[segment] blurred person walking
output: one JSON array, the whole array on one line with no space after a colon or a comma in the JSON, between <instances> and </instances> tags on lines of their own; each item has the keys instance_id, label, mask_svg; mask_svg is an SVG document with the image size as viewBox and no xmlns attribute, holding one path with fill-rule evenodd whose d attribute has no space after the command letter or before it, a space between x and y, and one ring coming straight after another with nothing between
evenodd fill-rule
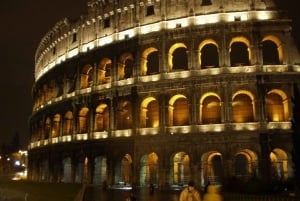
<instances>
[{"instance_id":1,"label":"blurred person walking","mask_svg":"<svg viewBox=\"0 0 300 201\"><path fill-rule=\"evenodd\" d=\"M200 193L195 187L195 183L192 181L191 180L188 184L188 185L185 189L184 188L180 194L179 201L201 201L201 198Z\"/></svg>"},{"instance_id":2,"label":"blurred person walking","mask_svg":"<svg viewBox=\"0 0 300 201\"><path fill-rule=\"evenodd\" d=\"M218 186L214 185L208 185L207 187L207 191L204 195L203 197L203 201L223 201L223 198L219 191L220 191Z\"/></svg>"}]
</instances>

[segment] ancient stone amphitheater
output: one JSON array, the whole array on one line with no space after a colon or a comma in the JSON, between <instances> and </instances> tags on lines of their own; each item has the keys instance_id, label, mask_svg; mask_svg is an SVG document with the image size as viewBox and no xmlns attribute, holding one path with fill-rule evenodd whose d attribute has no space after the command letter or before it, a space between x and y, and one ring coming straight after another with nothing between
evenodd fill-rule
<instances>
[{"instance_id":1,"label":"ancient stone amphitheater","mask_svg":"<svg viewBox=\"0 0 300 201\"><path fill-rule=\"evenodd\" d=\"M255 178L271 181L286 181L294 178L292 153L293 147L293 106L294 88L300 85L300 57L291 32L291 18L271 0L92 0L87 3L86 13L76 19L64 19L56 23L42 39L36 51L35 60L35 81L32 92L34 103L29 123L31 133L29 148L29 167L28 178L37 181L84 183L124 188L135 186L145 187L152 184L160 188L173 188L185 186L192 178L199 187L203 187L209 182L226 186L232 179L244 181Z\"/></svg>"}]
</instances>

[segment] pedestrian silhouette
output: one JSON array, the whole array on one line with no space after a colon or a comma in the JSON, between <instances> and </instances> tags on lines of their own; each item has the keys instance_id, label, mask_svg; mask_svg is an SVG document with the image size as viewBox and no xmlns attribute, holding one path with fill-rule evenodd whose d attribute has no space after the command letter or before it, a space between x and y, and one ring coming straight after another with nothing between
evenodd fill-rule
<instances>
[{"instance_id":1,"label":"pedestrian silhouette","mask_svg":"<svg viewBox=\"0 0 300 201\"><path fill-rule=\"evenodd\" d=\"M219 187L215 185L208 185L207 187L207 191L204 195L203 197L203 201L223 201L223 198L219 191Z\"/></svg>"},{"instance_id":2,"label":"pedestrian silhouette","mask_svg":"<svg viewBox=\"0 0 300 201\"><path fill-rule=\"evenodd\" d=\"M184 189L182 191L180 194L180 196L179 201L201 201L201 198L200 193L195 187L195 185L193 181L191 181L187 184L189 185Z\"/></svg>"}]
</instances>

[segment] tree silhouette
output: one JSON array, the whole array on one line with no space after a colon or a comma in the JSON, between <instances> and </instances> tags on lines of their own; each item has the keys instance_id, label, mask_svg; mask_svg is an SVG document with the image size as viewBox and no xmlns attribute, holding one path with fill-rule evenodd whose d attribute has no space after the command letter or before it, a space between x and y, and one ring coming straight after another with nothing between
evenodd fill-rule
<instances>
[{"instance_id":1,"label":"tree silhouette","mask_svg":"<svg viewBox=\"0 0 300 201\"><path fill-rule=\"evenodd\" d=\"M292 135L293 143L293 149L292 154L293 160L295 167L294 166L295 173L295 177L297 188L300 189L300 92L298 87L297 84L294 84L294 97L292 98L293 106L293 112L292 127L293 131Z\"/></svg>"}]
</instances>

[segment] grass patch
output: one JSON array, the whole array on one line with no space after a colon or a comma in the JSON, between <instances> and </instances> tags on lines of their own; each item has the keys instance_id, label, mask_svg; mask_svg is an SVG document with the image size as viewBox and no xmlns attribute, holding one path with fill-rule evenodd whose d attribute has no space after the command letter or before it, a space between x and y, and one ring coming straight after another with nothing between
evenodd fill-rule
<instances>
[{"instance_id":1,"label":"grass patch","mask_svg":"<svg viewBox=\"0 0 300 201\"><path fill-rule=\"evenodd\" d=\"M0 200L11 200L15 201L20 200L24 200L27 195L27 201L74 201L82 186L81 184L56 183L47 183L28 181L18 181L4 180L0 180Z\"/></svg>"}]
</instances>

